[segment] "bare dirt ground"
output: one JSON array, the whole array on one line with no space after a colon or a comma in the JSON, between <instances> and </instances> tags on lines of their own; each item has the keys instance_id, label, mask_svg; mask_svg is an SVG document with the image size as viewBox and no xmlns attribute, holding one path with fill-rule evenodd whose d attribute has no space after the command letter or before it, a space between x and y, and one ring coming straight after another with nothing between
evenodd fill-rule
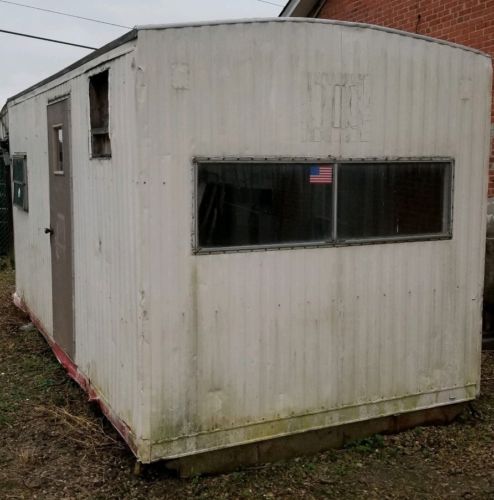
<instances>
[{"instance_id":1,"label":"bare dirt ground","mask_svg":"<svg viewBox=\"0 0 494 500\"><path fill-rule=\"evenodd\" d=\"M494 498L494 352L483 354L482 396L453 424L443 427L424 427L392 436L376 436L353 444L345 449L243 470L229 474L181 480L174 477L159 464L146 468L140 478L133 475L134 460L131 453L95 407L87 402L84 393L69 380L40 335L35 331L22 331L18 328L28 321L11 303L13 288L13 272L3 270L0 274L0 498L102 498L215 498L381 498Z\"/></svg>"}]
</instances>

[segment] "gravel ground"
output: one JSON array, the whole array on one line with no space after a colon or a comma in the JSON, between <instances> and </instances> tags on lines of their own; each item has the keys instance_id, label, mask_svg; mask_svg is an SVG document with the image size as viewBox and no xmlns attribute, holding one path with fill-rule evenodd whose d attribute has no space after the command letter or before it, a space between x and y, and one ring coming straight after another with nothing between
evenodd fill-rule
<instances>
[{"instance_id":1,"label":"gravel ground","mask_svg":"<svg viewBox=\"0 0 494 500\"><path fill-rule=\"evenodd\" d=\"M421 427L393 436L375 436L352 444L344 449L321 453L312 457L296 459L242 470L229 474L182 480L172 476L159 464L147 467L139 478L133 474L134 462L133 456L95 406L88 403L83 392L69 380L42 338L35 330L19 330L29 320L12 305L13 273L4 269L0 274L0 498L119 498L215 498L380 498L494 498L494 351L483 354L482 394L457 421L445 427Z\"/></svg>"}]
</instances>

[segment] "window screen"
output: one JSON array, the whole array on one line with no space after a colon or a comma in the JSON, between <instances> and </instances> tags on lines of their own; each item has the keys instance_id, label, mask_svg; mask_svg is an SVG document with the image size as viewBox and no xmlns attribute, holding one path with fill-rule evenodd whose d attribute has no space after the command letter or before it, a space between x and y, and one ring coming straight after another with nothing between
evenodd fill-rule
<instances>
[{"instance_id":1,"label":"window screen","mask_svg":"<svg viewBox=\"0 0 494 500\"><path fill-rule=\"evenodd\" d=\"M89 78L89 91L90 113L91 135L91 147L92 157L108 158L111 157L111 145L109 131L109 71L107 70L94 75Z\"/></svg>"},{"instance_id":2,"label":"window screen","mask_svg":"<svg viewBox=\"0 0 494 500\"><path fill-rule=\"evenodd\" d=\"M25 155L14 155L12 159L13 187L13 204L21 208L26 211L28 211L28 195L27 172L27 160Z\"/></svg>"},{"instance_id":3,"label":"window screen","mask_svg":"<svg viewBox=\"0 0 494 500\"><path fill-rule=\"evenodd\" d=\"M399 237L440 234L449 231L450 181L450 162L411 162L410 163L340 164L338 171L337 233L340 240Z\"/></svg>"},{"instance_id":4,"label":"window screen","mask_svg":"<svg viewBox=\"0 0 494 500\"><path fill-rule=\"evenodd\" d=\"M197 193L199 246L205 248L229 247L284 244L306 242L323 242L332 238L333 165L318 165L286 163L206 163L199 165Z\"/></svg>"},{"instance_id":5,"label":"window screen","mask_svg":"<svg viewBox=\"0 0 494 500\"><path fill-rule=\"evenodd\" d=\"M451 237L451 208L452 162L422 160L390 162L341 161L337 163L231 161L215 162L198 160L196 197L197 213L197 227L196 246L198 251L216 251L230 248L302 245L320 245L420 239Z\"/></svg>"}]
</instances>

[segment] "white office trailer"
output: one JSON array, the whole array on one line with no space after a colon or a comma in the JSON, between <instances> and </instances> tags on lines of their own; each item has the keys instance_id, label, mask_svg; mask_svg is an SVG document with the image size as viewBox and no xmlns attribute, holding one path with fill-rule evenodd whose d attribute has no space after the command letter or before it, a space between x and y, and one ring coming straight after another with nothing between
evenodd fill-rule
<instances>
[{"instance_id":1,"label":"white office trailer","mask_svg":"<svg viewBox=\"0 0 494 500\"><path fill-rule=\"evenodd\" d=\"M70 374L96 399L142 462L183 457L378 418L441 407L474 399L479 391L482 297L490 120L491 61L485 54L462 46L374 26L331 21L287 18L180 25L139 27L59 73L9 99L6 106L13 173L16 275L16 302L29 312Z\"/></svg>"}]
</instances>

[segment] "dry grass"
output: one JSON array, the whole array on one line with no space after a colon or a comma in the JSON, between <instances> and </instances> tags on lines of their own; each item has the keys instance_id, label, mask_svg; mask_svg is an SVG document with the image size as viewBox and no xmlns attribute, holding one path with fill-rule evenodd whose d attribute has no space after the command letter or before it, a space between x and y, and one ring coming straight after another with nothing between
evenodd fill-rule
<instances>
[{"instance_id":1,"label":"dry grass","mask_svg":"<svg viewBox=\"0 0 494 500\"><path fill-rule=\"evenodd\" d=\"M368 438L346 449L327 452L311 457L255 467L230 474L185 481L169 476L160 464L146 468L141 478L133 475L134 459L114 430L74 383L68 379L41 336L32 331L19 331L19 327L28 320L11 305L13 274L9 269L0 272L0 499L41 498L89 498L93 499L150 498L321 498L480 498L494 498L494 353L484 353L482 396L460 420L449 426L420 428L394 436Z\"/></svg>"},{"instance_id":2,"label":"dry grass","mask_svg":"<svg viewBox=\"0 0 494 500\"><path fill-rule=\"evenodd\" d=\"M125 448L124 443L106 432L102 424L101 420L97 420L92 416L79 415L70 413L66 408L49 405L47 406L37 406L33 408L34 412L39 413L41 418L59 428L64 438L77 444L82 447L95 451L100 448L104 448L109 446L116 447Z\"/></svg>"}]
</instances>

